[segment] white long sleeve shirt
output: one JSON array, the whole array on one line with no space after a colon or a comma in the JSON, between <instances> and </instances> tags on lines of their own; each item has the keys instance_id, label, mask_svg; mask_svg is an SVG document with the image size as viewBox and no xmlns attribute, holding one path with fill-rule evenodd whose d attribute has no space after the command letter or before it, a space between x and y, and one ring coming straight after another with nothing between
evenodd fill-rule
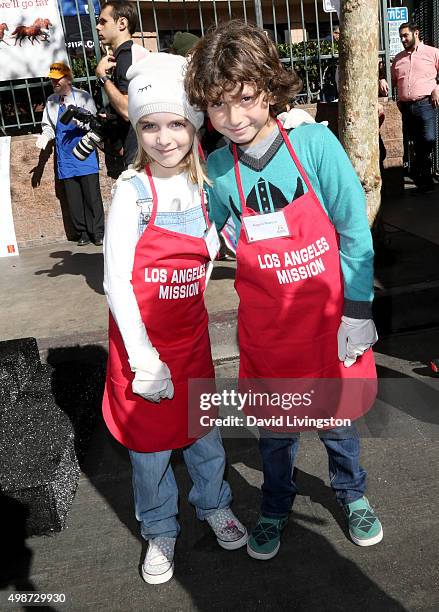
<instances>
[{"instance_id":1,"label":"white long sleeve shirt","mask_svg":"<svg viewBox=\"0 0 439 612\"><path fill-rule=\"evenodd\" d=\"M106 224L104 244L104 289L109 307L121 333L128 355L131 369L147 371L152 352L157 354L149 339L147 331L142 320L131 282L135 250L139 237L138 230L140 207L137 203L137 193L133 184L122 175L117 181ZM187 172L167 179L154 179L158 202L158 212L184 211L200 205L200 197L197 186L190 181ZM150 194L148 178L144 172L137 172ZM130 170L124 175L135 172Z\"/></svg>"},{"instance_id":2,"label":"white long sleeve shirt","mask_svg":"<svg viewBox=\"0 0 439 612\"><path fill-rule=\"evenodd\" d=\"M55 139L55 131L58 118L60 100L61 96L57 94L53 94L48 97L43 113L42 122L42 133L46 135L49 140ZM65 106L74 105L87 110L94 114L97 112L94 100L88 92L72 87L71 93L63 97Z\"/></svg>"}]
</instances>

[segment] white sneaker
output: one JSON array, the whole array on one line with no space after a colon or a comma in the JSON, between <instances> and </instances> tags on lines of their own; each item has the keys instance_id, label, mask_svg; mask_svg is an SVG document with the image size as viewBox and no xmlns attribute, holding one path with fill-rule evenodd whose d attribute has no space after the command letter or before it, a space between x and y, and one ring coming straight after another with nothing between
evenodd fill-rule
<instances>
[{"instance_id":1,"label":"white sneaker","mask_svg":"<svg viewBox=\"0 0 439 612\"><path fill-rule=\"evenodd\" d=\"M149 540L148 549L142 567L142 578L149 584L161 584L166 582L172 578L174 569L174 565L173 561L176 538L168 537L158 537Z\"/></svg>"},{"instance_id":2,"label":"white sneaker","mask_svg":"<svg viewBox=\"0 0 439 612\"><path fill-rule=\"evenodd\" d=\"M237 549L245 545L248 539L248 534L246 529L240 522L229 507L219 509L207 517L206 519L216 536L218 544L223 548L227 550L232 550Z\"/></svg>"}]
</instances>

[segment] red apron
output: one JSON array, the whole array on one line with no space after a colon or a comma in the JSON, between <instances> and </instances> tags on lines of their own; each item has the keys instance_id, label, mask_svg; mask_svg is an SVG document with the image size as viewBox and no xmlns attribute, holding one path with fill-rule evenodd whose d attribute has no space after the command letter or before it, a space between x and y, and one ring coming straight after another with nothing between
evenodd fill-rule
<instances>
[{"instance_id":1,"label":"red apron","mask_svg":"<svg viewBox=\"0 0 439 612\"><path fill-rule=\"evenodd\" d=\"M253 414L286 416L284 411L289 410L290 414L355 419L365 413L373 404L376 394L376 371L372 350L368 350L348 369L338 359L337 334L343 310L344 294L337 233L320 203L283 127L279 125L284 141L309 191L283 208L290 236L270 238L249 243L243 224L237 248L237 270L235 287L240 299L238 314L238 336L240 352L240 379L253 379L252 383L240 380L240 389L264 390L291 391L291 382L255 381L254 379L327 379L350 380L352 384L331 386L331 381L321 380L319 388L320 399L314 398L314 407L299 403L299 408L272 410L272 406L263 410L249 409ZM235 173L243 217L258 214L246 207L240 174L236 145L233 149ZM295 430L316 428L305 426L295 426ZM327 403L322 395L333 395ZM280 427L270 427L267 421L267 428L276 430Z\"/></svg>"},{"instance_id":2,"label":"red apron","mask_svg":"<svg viewBox=\"0 0 439 612\"><path fill-rule=\"evenodd\" d=\"M139 452L153 452L183 447L193 442L197 438L188 436L188 378L215 378L208 329L208 316L204 301L204 295L207 264L210 260L205 239L172 231L155 225L158 204L156 192L150 170L146 168L153 197L151 218L136 247L132 277L132 284L142 318L152 345L159 351L160 359L168 365L174 386L173 400L163 399L157 404L147 401L132 392L131 386L134 376L129 366L128 357L120 332L111 314L109 324L109 354L106 384L103 402L103 416L112 435L126 447ZM203 196L201 205L208 225L208 219ZM206 434L208 430L204 429L202 435Z\"/></svg>"}]
</instances>

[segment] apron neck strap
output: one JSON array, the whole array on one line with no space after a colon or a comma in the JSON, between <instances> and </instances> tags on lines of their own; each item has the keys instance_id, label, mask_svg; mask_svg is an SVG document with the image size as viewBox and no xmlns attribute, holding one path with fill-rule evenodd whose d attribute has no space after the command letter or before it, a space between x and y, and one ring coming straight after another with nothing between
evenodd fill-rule
<instances>
[{"instance_id":1,"label":"apron neck strap","mask_svg":"<svg viewBox=\"0 0 439 612\"><path fill-rule=\"evenodd\" d=\"M232 149L234 160L234 166L235 178L238 190L241 207L241 211L244 216L245 214L246 202L243 191L242 183L239 166L239 162L237 150L237 145L234 143L232 143Z\"/></svg>"},{"instance_id":2,"label":"apron neck strap","mask_svg":"<svg viewBox=\"0 0 439 612\"><path fill-rule=\"evenodd\" d=\"M211 227L210 226L210 222L209 217L207 210L207 205L205 193L204 189L202 189L201 192L201 203L206 223L207 228ZM199 143L198 146L198 152L200 159L205 163L206 159L201 143Z\"/></svg>"},{"instance_id":3,"label":"apron neck strap","mask_svg":"<svg viewBox=\"0 0 439 612\"><path fill-rule=\"evenodd\" d=\"M201 204L206 223L206 227L209 229L211 224L207 210L205 192L203 188L200 195L201 199Z\"/></svg>"},{"instance_id":4,"label":"apron neck strap","mask_svg":"<svg viewBox=\"0 0 439 612\"><path fill-rule=\"evenodd\" d=\"M281 122L277 119L276 121L281 134L283 138L289 152L296 166L310 193L314 194L313 188L306 173L297 156L293 148L287 133L284 128Z\"/></svg>"},{"instance_id":5,"label":"apron neck strap","mask_svg":"<svg viewBox=\"0 0 439 612\"><path fill-rule=\"evenodd\" d=\"M282 124L279 120L276 120L280 133L281 133L288 150L298 170L307 187L310 194L315 194L314 190L305 171L298 158L291 144L289 137ZM232 149L234 161L234 167L235 177L239 194L242 214L245 216L246 202L243 190L239 166L237 147L236 143L232 143Z\"/></svg>"},{"instance_id":6,"label":"apron neck strap","mask_svg":"<svg viewBox=\"0 0 439 612\"><path fill-rule=\"evenodd\" d=\"M157 194L154 183L149 164L145 165L145 172L147 176L151 190L153 203L151 215L149 222L149 224L154 225L157 213L158 201Z\"/></svg>"}]
</instances>

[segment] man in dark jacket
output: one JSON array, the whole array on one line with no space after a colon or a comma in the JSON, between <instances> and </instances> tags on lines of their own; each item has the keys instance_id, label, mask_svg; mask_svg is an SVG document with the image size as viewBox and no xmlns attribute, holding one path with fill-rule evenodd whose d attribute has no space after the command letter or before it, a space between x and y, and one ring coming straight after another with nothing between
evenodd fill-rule
<instances>
[{"instance_id":1,"label":"man in dark jacket","mask_svg":"<svg viewBox=\"0 0 439 612\"><path fill-rule=\"evenodd\" d=\"M127 70L133 62L133 52L137 51L136 56L148 53L142 47L133 43L132 36L136 29L137 23L137 14L134 4L125 0L110 0L102 5L97 27L100 43L107 48L107 55L103 56L96 68L96 74L99 84L104 90L109 100L111 109L117 116L117 137L119 144L123 151L123 164L125 168L133 162L137 149L137 141L135 133L128 119L128 81L126 77Z\"/></svg>"}]
</instances>

